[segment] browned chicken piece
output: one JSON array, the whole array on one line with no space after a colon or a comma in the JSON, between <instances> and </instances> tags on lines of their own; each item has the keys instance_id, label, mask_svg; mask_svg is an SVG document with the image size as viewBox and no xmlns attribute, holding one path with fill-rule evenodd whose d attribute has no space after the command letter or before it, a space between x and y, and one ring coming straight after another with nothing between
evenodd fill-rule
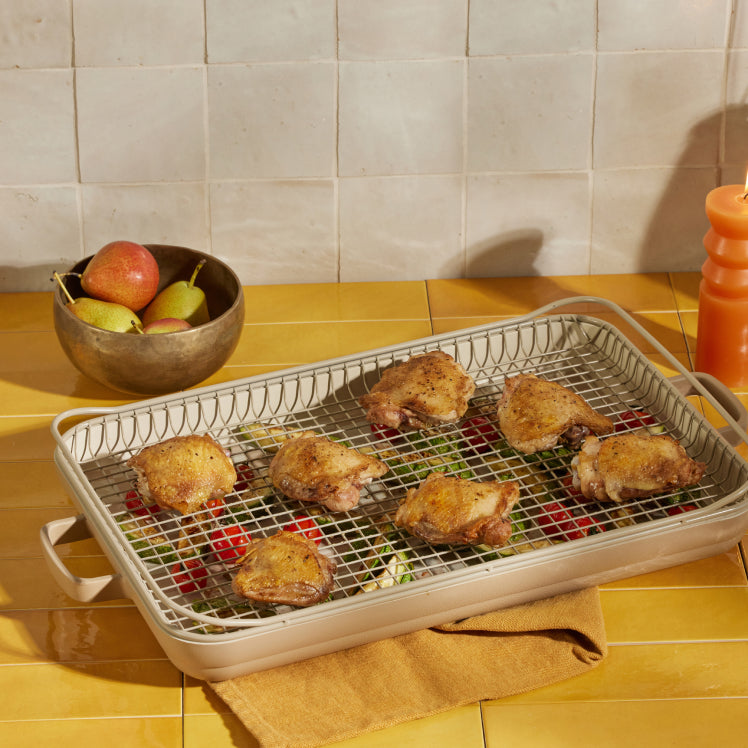
<instances>
[{"instance_id":1,"label":"browned chicken piece","mask_svg":"<svg viewBox=\"0 0 748 748\"><path fill-rule=\"evenodd\" d=\"M463 416L468 406L468 401L475 391L475 384L464 368L450 355L439 350L411 356L408 360L384 370L380 381L373 385L370 392L360 397L358 403L367 410L366 417L370 423L380 424L403 431L420 429L435 425L455 422Z\"/></svg>"},{"instance_id":2,"label":"browned chicken piece","mask_svg":"<svg viewBox=\"0 0 748 748\"><path fill-rule=\"evenodd\" d=\"M362 487L386 473L389 468L385 463L370 455L365 454L331 440L327 437L308 432L303 432L284 441L269 465L269 476L274 486L290 498L303 501L318 502L335 511L345 511L358 504Z\"/></svg>"},{"instance_id":3,"label":"browned chicken piece","mask_svg":"<svg viewBox=\"0 0 748 748\"><path fill-rule=\"evenodd\" d=\"M499 426L508 443L515 449L526 454L552 449L561 440L576 448L587 434L605 435L613 431L613 422L607 417L593 410L582 397L557 383L546 380L531 374L519 374L505 380L503 392L497 407Z\"/></svg>"},{"instance_id":4,"label":"browned chicken piece","mask_svg":"<svg viewBox=\"0 0 748 748\"><path fill-rule=\"evenodd\" d=\"M586 437L581 450L572 461L572 475L574 483L589 500L621 502L629 499L645 497L697 484L702 478L706 465L689 457L678 441L667 435L653 435L641 432L627 432L600 440L593 436Z\"/></svg>"},{"instance_id":5,"label":"browned chicken piece","mask_svg":"<svg viewBox=\"0 0 748 748\"><path fill-rule=\"evenodd\" d=\"M430 544L471 545L484 544L494 547L504 545L512 533L512 528L509 513L519 498L519 488L515 481L496 482L492 481L479 482L445 475L438 472L429 474L419 487L409 489L395 516L394 523Z\"/></svg>"},{"instance_id":6,"label":"browned chicken piece","mask_svg":"<svg viewBox=\"0 0 748 748\"><path fill-rule=\"evenodd\" d=\"M157 444L146 447L128 460L127 465L135 470L137 477L137 488L144 499L153 501L163 508L176 510L183 514L195 512L208 500L222 497L231 491L237 478L234 466L224 449L210 436L189 435L173 437Z\"/></svg>"},{"instance_id":7,"label":"browned chicken piece","mask_svg":"<svg viewBox=\"0 0 748 748\"><path fill-rule=\"evenodd\" d=\"M283 604L306 607L326 599L333 589L336 566L334 562L319 551L314 541L294 532L281 531L272 536L253 541L249 544L247 552L237 563L242 565L232 581L232 588L237 595L259 602Z\"/></svg>"}]
</instances>

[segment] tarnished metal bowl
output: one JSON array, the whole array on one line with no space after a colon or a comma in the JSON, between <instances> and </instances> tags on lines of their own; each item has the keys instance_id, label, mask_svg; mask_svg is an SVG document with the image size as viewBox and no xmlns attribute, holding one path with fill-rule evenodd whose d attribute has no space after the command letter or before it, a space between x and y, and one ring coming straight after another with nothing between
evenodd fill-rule
<instances>
[{"instance_id":1,"label":"tarnished metal bowl","mask_svg":"<svg viewBox=\"0 0 748 748\"><path fill-rule=\"evenodd\" d=\"M223 366L238 344L244 321L244 299L242 286L237 276L226 264L211 255L183 247L146 244L159 265L159 290L176 281L189 279L198 262L205 257L207 261L199 272L196 283L205 293L211 320L206 323L184 331L156 334L119 333L101 329L80 320L66 308L67 299L60 287L54 294L54 325L61 346L72 363L85 375L98 382L125 393L137 395L159 395L182 390L200 383ZM74 298L84 295L77 278L68 275L65 285ZM92 257L87 257L68 271L80 274Z\"/></svg>"}]
</instances>

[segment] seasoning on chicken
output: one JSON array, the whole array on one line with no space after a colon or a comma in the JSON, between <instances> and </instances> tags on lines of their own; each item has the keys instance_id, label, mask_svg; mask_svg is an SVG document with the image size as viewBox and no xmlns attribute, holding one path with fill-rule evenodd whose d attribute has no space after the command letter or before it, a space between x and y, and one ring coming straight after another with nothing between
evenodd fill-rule
<instances>
[{"instance_id":1,"label":"seasoning on chicken","mask_svg":"<svg viewBox=\"0 0 748 748\"><path fill-rule=\"evenodd\" d=\"M418 488L411 488L398 509L394 520L395 524L406 529L412 534L432 544L467 545L485 544L494 547L503 546L512 534L512 526L509 514L519 497L519 488L515 481L496 482L492 481L479 482L445 475L435 472L430 474Z\"/></svg>"},{"instance_id":2,"label":"seasoning on chicken","mask_svg":"<svg viewBox=\"0 0 748 748\"><path fill-rule=\"evenodd\" d=\"M146 447L128 460L127 465L135 470L137 477L137 488L143 497L155 502L164 509L175 509L184 515L196 511L211 499L221 498L232 490L237 477L234 465L222 447L210 436L189 435L173 437L157 444Z\"/></svg>"},{"instance_id":3,"label":"seasoning on chicken","mask_svg":"<svg viewBox=\"0 0 748 748\"><path fill-rule=\"evenodd\" d=\"M576 448L589 433L598 435L612 433L614 426L609 418L593 410L582 397L557 383L546 380L531 374L521 374L505 379L503 392L497 407L499 426L508 443L515 449L526 454L552 449L561 440Z\"/></svg>"},{"instance_id":4,"label":"seasoning on chicken","mask_svg":"<svg viewBox=\"0 0 748 748\"><path fill-rule=\"evenodd\" d=\"M366 417L369 422L383 425L403 431L420 429L439 424L452 423L462 417L467 409L469 399L475 391L475 383L460 364L449 354L438 350L412 356L408 360L384 370L380 380L372 387L370 392L360 397L358 403L367 410Z\"/></svg>"},{"instance_id":5,"label":"seasoning on chicken","mask_svg":"<svg viewBox=\"0 0 748 748\"><path fill-rule=\"evenodd\" d=\"M697 484L702 478L706 465L689 457L678 441L665 434L653 435L642 432L629 432L616 435L600 440L593 436L586 437L579 453L572 461L572 480L585 497L591 500L621 502L630 499L645 497Z\"/></svg>"},{"instance_id":6,"label":"seasoning on chicken","mask_svg":"<svg viewBox=\"0 0 748 748\"><path fill-rule=\"evenodd\" d=\"M253 541L249 544L247 552L237 563L242 565L232 581L232 589L238 595L258 602L284 604L303 607L310 606L327 598L333 589L336 564L317 549L315 542L295 532L280 531L273 536Z\"/></svg>"},{"instance_id":7,"label":"seasoning on chicken","mask_svg":"<svg viewBox=\"0 0 748 748\"><path fill-rule=\"evenodd\" d=\"M345 511L359 504L361 488L390 470L385 463L370 455L365 454L313 432L303 432L284 441L270 463L269 476L274 486L290 498L303 501L318 502L335 511Z\"/></svg>"}]
</instances>

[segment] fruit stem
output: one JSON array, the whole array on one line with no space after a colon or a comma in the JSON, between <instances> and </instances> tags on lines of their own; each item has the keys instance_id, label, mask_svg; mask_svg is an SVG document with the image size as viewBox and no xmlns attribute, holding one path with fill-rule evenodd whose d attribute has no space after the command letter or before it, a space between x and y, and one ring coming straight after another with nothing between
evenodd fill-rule
<instances>
[{"instance_id":1,"label":"fruit stem","mask_svg":"<svg viewBox=\"0 0 748 748\"><path fill-rule=\"evenodd\" d=\"M131 320L131 324L139 334L146 334L140 326L133 320Z\"/></svg>"},{"instance_id":2,"label":"fruit stem","mask_svg":"<svg viewBox=\"0 0 748 748\"><path fill-rule=\"evenodd\" d=\"M207 260L204 258L199 262L194 270L189 282L188 287L193 288L196 277L201 268L206 264Z\"/></svg>"},{"instance_id":3,"label":"fruit stem","mask_svg":"<svg viewBox=\"0 0 748 748\"><path fill-rule=\"evenodd\" d=\"M69 303L74 304L75 301L65 286L60 275L56 272L53 273L54 278L60 286L66 296L69 300Z\"/></svg>"}]
</instances>

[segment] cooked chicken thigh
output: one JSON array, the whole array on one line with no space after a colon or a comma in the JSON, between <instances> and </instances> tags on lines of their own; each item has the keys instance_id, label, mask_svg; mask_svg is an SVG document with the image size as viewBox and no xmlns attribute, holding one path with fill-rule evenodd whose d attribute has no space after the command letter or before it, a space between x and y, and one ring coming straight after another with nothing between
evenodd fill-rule
<instances>
[{"instance_id":1,"label":"cooked chicken thigh","mask_svg":"<svg viewBox=\"0 0 748 748\"><path fill-rule=\"evenodd\" d=\"M586 437L580 452L572 461L572 474L574 483L588 499L602 501L622 502L628 499L644 497L697 484L702 478L706 465L689 457L679 442L667 435L653 435L641 432L627 432L600 440L593 436Z\"/></svg>"},{"instance_id":2,"label":"cooked chicken thigh","mask_svg":"<svg viewBox=\"0 0 748 748\"><path fill-rule=\"evenodd\" d=\"M463 367L450 355L439 350L411 356L408 360L384 370L380 380L372 387L370 392L359 398L359 403L367 412L366 417L369 422L383 425L403 431L420 429L439 424L456 422L466 412L469 399L475 391L475 384Z\"/></svg>"},{"instance_id":3,"label":"cooked chicken thigh","mask_svg":"<svg viewBox=\"0 0 748 748\"><path fill-rule=\"evenodd\" d=\"M333 589L336 564L319 551L315 543L302 535L294 532L281 531L274 535L251 542L245 555L238 563L241 567L232 581L232 588L236 594L255 601L305 607L326 599Z\"/></svg>"},{"instance_id":4,"label":"cooked chicken thigh","mask_svg":"<svg viewBox=\"0 0 748 748\"><path fill-rule=\"evenodd\" d=\"M508 443L518 451L529 454L553 448L561 439L575 448L589 432L599 435L612 433L614 425L609 418L593 410L583 398L561 385L538 377L532 374L520 374L505 380L503 392L497 407L499 426Z\"/></svg>"},{"instance_id":5,"label":"cooked chicken thigh","mask_svg":"<svg viewBox=\"0 0 748 748\"><path fill-rule=\"evenodd\" d=\"M273 485L290 498L306 501L318 502L335 511L344 511L358 505L361 488L388 471L388 466L382 461L319 435L307 431L285 440L269 464L269 475Z\"/></svg>"},{"instance_id":6,"label":"cooked chicken thigh","mask_svg":"<svg viewBox=\"0 0 748 748\"><path fill-rule=\"evenodd\" d=\"M445 475L438 472L430 473L420 487L409 489L395 516L395 524L406 529L412 534L430 543L437 545L443 544L468 545L485 544L496 548L505 544L512 532L509 514L519 497L519 488L515 481L495 482L491 481L479 482Z\"/></svg>"},{"instance_id":7,"label":"cooked chicken thigh","mask_svg":"<svg viewBox=\"0 0 748 748\"><path fill-rule=\"evenodd\" d=\"M155 502L164 509L175 509L185 515L197 510L208 500L222 497L232 490L237 477L233 463L223 448L210 436L189 435L172 437L160 443L146 447L128 460L127 465L134 469L137 475L137 487L142 496Z\"/></svg>"}]
</instances>

